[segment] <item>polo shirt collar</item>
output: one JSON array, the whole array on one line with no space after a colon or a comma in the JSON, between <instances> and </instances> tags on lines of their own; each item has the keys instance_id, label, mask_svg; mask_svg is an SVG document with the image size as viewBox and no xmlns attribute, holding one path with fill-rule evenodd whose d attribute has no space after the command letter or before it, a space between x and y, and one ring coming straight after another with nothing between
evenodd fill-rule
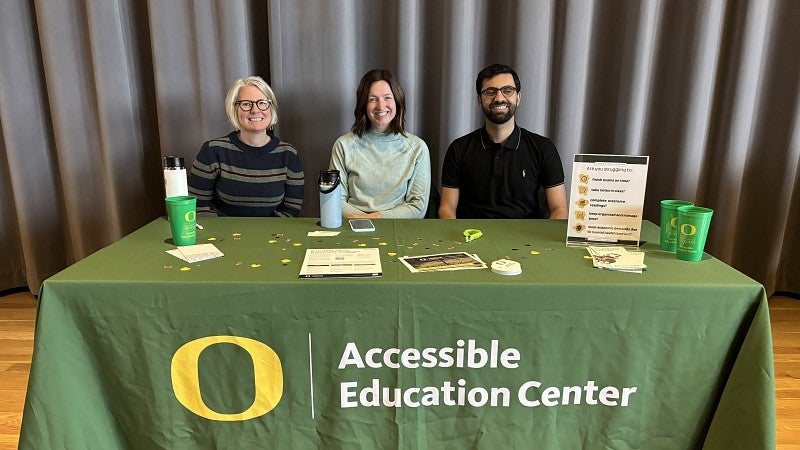
<instances>
[{"instance_id":1,"label":"polo shirt collar","mask_svg":"<svg viewBox=\"0 0 800 450\"><path fill-rule=\"evenodd\" d=\"M515 150L519 148L521 136L521 130L519 126L515 124L515 127L505 144L504 147ZM481 143L485 150L495 144L491 140L486 129L486 124L480 130Z\"/></svg>"}]
</instances>

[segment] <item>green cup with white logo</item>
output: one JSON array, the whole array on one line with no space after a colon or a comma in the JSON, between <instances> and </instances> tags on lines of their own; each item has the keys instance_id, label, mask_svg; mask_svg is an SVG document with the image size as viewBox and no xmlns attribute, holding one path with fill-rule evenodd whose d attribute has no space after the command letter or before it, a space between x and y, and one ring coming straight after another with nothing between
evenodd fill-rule
<instances>
[{"instance_id":1,"label":"green cup with white logo","mask_svg":"<svg viewBox=\"0 0 800 450\"><path fill-rule=\"evenodd\" d=\"M196 243L196 198L191 196L174 196L165 198L173 241L176 246L192 245Z\"/></svg>"},{"instance_id":2,"label":"green cup with white logo","mask_svg":"<svg viewBox=\"0 0 800 450\"><path fill-rule=\"evenodd\" d=\"M678 209L678 216L677 225L678 231L676 251L676 257L681 260L688 261L701 261L713 212L711 209L697 206L680 206Z\"/></svg>"},{"instance_id":3,"label":"green cup with white logo","mask_svg":"<svg viewBox=\"0 0 800 450\"><path fill-rule=\"evenodd\" d=\"M676 251L677 239L678 231L677 227L678 213L678 208L682 206L693 206L692 202L680 200L661 200L661 219L660 224L661 228L660 247L663 250L674 252Z\"/></svg>"}]
</instances>

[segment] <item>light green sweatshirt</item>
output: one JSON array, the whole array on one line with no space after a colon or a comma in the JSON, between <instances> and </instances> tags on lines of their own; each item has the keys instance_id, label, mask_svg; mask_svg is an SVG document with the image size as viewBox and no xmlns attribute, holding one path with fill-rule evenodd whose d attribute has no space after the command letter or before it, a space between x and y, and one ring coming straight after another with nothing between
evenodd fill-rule
<instances>
[{"instance_id":1,"label":"light green sweatshirt","mask_svg":"<svg viewBox=\"0 0 800 450\"><path fill-rule=\"evenodd\" d=\"M352 132L338 138L333 145L330 168L339 170L342 184L342 215L347 216L352 214L378 212L385 218L423 218L426 213L430 190L431 174L429 150L424 141L418 137L409 133L405 136L391 133L383 133L367 130L360 138Z\"/></svg>"}]
</instances>

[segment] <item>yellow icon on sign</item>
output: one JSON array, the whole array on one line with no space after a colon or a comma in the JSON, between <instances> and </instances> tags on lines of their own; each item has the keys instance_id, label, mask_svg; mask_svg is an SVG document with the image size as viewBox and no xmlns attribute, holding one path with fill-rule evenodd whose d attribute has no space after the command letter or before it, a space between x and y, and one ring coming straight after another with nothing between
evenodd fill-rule
<instances>
[{"instance_id":1,"label":"yellow icon on sign","mask_svg":"<svg viewBox=\"0 0 800 450\"><path fill-rule=\"evenodd\" d=\"M578 188L578 193L581 195L587 195L588 193L588 188L587 186L579 185Z\"/></svg>"},{"instance_id":2,"label":"yellow icon on sign","mask_svg":"<svg viewBox=\"0 0 800 450\"><path fill-rule=\"evenodd\" d=\"M586 174L581 174L580 173L579 178L580 183L587 184L590 180L590 176Z\"/></svg>"},{"instance_id":3,"label":"yellow icon on sign","mask_svg":"<svg viewBox=\"0 0 800 450\"><path fill-rule=\"evenodd\" d=\"M576 220L585 220L585 215L587 214L583 211L575 211L575 216Z\"/></svg>"},{"instance_id":4,"label":"yellow icon on sign","mask_svg":"<svg viewBox=\"0 0 800 450\"><path fill-rule=\"evenodd\" d=\"M584 208L588 203L588 201L584 198L579 198L576 203L576 205L580 208Z\"/></svg>"},{"instance_id":5,"label":"yellow icon on sign","mask_svg":"<svg viewBox=\"0 0 800 450\"><path fill-rule=\"evenodd\" d=\"M579 223L573 227L574 230L579 233L583 232L585 230L585 226L584 225Z\"/></svg>"}]
</instances>

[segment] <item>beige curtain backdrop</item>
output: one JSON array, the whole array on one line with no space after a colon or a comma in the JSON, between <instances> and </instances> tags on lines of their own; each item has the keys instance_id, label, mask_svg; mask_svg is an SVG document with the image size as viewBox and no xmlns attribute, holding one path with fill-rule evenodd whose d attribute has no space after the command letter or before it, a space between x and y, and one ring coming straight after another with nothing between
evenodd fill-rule
<instances>
[{"instance_id":1,"label":"beige curtain backdrop","mask_svg":"<svg viewBox=\"0 0 800 450\"><path fill-rule=\"evenodd\" d=\"M661 198L687 199L715 209L707 251L764 284L768 291L800 292L800 38L795 29L800 20L800 2L792 0L532 0L528 1L452 0L276 0L272 1L218 0L4 0L0 2L0 207L0 290L28 285L34 293L46 277L164 214L161 155L181 155L191 161L204 140L230 132L222 104L227 88L235 78L257 73L269 81L278 95L280 120L275 133L300 149L307 179L304 216L317 216L316 175L327 166L333 140L350 129L357 80L370 68L388 68L407 90L407 128L429 143L436 186L448 142L482 125L482 117L475 100L474 79L480 68L498 61L516 67L522 81L522 102L516 117L520 125L551 138L559 149L568 177L575 152L651 156L644 217L657 223Z\"/></svg>"}]
</instances>

